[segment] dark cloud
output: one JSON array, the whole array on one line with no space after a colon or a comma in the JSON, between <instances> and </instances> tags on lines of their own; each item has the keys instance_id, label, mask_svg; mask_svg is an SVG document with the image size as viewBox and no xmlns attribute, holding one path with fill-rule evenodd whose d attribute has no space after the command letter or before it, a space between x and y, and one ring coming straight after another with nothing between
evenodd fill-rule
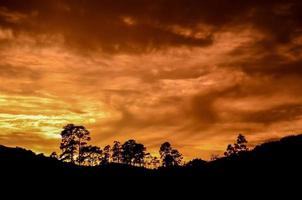
<instances>
[{"instance_id":1,"label":"dark cloud","mask_svg":"<svg viewBox=\"0 0 302 200\"><path fill-rule=\"evenodd\" d=\"M251 76L269 76L277 79L287 77L301 77L302 73L302 69L301 66L302 62L301 45L300 43L290 42L286 44L278 44L270 39L266 38L260 40L252 41L251 43L243 45L235 49L229 53L230 56L238 58L230 62L222 63L220 67L231 67L237 70L241 70Z\"/></svg>"},{"instance_id":2,"label":"dark cloud","mask_svg":"<svg viewBox=\"0 0 302 200\"><path fill-rule=\"evenodd\" d=\"M0 6L0 26L12 29L16 32L29 32L53 34L62 34L67 45L75 46L83 50L99 48L111 52L141 52L169 46L207 46L213 44L213 36L217 31L243 25L251 25L267 34L273 40L279 43L290 42L293 38L301 33L301 10L302 4L299 0L289 1L278 0L274 1L237 1L220 0L206 1L184 0L145 0L111 1L107 0L77 1L66 0L46 1L30 0L26 1L10 0L2 0ZM172 28L180 26L181 30ZM187 33L180 31L184 29Z\"/></svg>"},{"instance_id":3,"label":"dark cloud","mask_svg":"<svg viewBox=\"0 0 302 200\"><path fill-rule=\"evenodd\" d=\"M186 111L189 116L189 118L192 118L196 120L201 124L203 124L209 126L218 121L218 116L216 111L214 107L213 108L214 103L220 92L215 91L208 94L193 96L189 105L189 107Z\"/></svg>"},{"instance_id":4,"label":"dark cloud","mask_svg":"<svg viewBox=\"0 0 302 200\"><path fill-rule=\"evenodd\" d=\"M291 61L283 56L279 55L269 54L270 55L260 56L259 59L250 57L250 59L246 59L233 63L232 66L237 69L243 70L250 77L250 81L243 83L238 90L237 97L241 97L245 95L267 95L275 93L286 94L292 94L301 95L302 88L301 84L302 70L302 60L299 59L294 61Z\"/></svg>"},{"instance_id":5,"label":"dark cloud","mask_svg":"<svg viewBox=\"0 0 302 200\"><path fill-rule=\"evenodd\" d=\"M199 66L195 66L193 67L182 68L166 69L159 69L155 72L157 73L152 73L152 71L151 70L144 73L143 76L142 75L144 81L156 81L165 79L170 80L177 80L194 79L198 78L209 73L207 70L208 69L203 69L203 68Z\"/></svg>"},{"instance_id":6,"label":"dark cloud","mask_svg":"<svg viewBox=\"0 0 302 200\"><path fill-rule=\"evenodd\" d=\"M245 113L240 115L242 118L241 120L253 123L254 122L259 123L263 123L267 125L269 124L286 121L292 121L296 120L300 117L302 116L302 105L300 104L283 104L285 105L276 106L272 108L263 110L264 111L253 112L253 111Z\"/></svg>"}]
</instances>

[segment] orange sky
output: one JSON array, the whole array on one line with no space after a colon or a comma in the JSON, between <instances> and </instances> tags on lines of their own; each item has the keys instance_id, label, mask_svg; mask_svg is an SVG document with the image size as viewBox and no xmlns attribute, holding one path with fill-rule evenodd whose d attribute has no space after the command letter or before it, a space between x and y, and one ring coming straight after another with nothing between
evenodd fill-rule
<instances>
[{"instance_id":1,"label":"orange sky","mask_svg":"<svg viewBox=\"0 0 302 200\"><path fill-rule=\"evenodd\" d=\"M105 0L76 1L66 0L43 1L37 0L1 0L0 8L0 144L25 147L38 152L49 153L58 149L61 129L67 123L81 124L87 127L91 132L94 143L102 147L116 140L124 141L132 138L146 145L149 151L157 152L161 142L170 141L186 158L201 157L207 159L213 154L221 154L227 145L234 140L239 133L245 134L252 145L302 131L302 5L301 1L234 1L230 4L227 0L198 1L190 0L122 0L113 1Z\"/></svg>"}]
</instances>

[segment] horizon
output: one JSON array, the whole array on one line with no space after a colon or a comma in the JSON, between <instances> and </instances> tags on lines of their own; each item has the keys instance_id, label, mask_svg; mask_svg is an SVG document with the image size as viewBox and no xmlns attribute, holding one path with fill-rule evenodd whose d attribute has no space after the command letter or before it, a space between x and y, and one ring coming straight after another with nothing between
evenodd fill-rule
<instances>
[{"instance_id":1,"label":"horizon","mask_svg":"<svg viewBox=\"0 0 302 200\"><path fill-rule=\"evenodd\" d=\"M226 144L226 148L219 153L213 153L207 157L203 157L199 155L194 155L191 157L186 157L188 156L182 154L182 152L179 152L183 158L181 162L181 165L188 163L188 162L196 159L200 159L206 161L214 161L221 158L227 157L230 155L226 155L224 154L228 151L227 149L228 145L235 145L238 137L239 136L243 134L238 134L236 138L233 139L230 143ZM36 154L36 155L41 154L47 157L52 156L50 155L54 153L59 156L63 153L62 152L59 147L62 140L61 134L64 129L64 126L60 134L60 137L57 148L53 149L51 152L37 151L33 148L33 149L28 148L24 146L20 146L8 145L0 144L0 146L2 146L12 148L19 148L31 151ZM301 133L294 133L278 138L271 138L263 141L259 143L254 143L250 144L248 138L244 138L247 139L246 142L247 151L253 151L254 148L261 145L272 142L275 142L288 137L295 137L301 135L302 135ZM135 140L135 138L130 138L124 141L113 140L112 143L102 146L101 146L94 142L92 137L92 139L90 139L88 144L93 146L98 147L102 150L103 150L103 148L109 145L110 147L110 151L112 151L112 148L114 144L114 142L119 142L122 144L130 140L133 140L139 143L140 145L140 141ZM159 159L160 155L159 151L161 145L166 142L171 143L168 141L162 141L161 144L157 147L156 151L149 151L148 147L143 144L146 148L146 153L150 153L151 156ZM76 125L75 123L75 126L83 126L81 125ZM174 146L175 145L171 144L173 149ZM92 133L88 130L90 135Z\"/></svg>"},{"instance_id":2,"label":"horizon","mask_svg":"<svg viewBox=\"0 0 302 200\"><path fill-rule=\"evenodd\" d=\"M239 154L236 156L241 156L241 154L237 152L238 153L234 153L228 154L228 148L227 148L221 153L223 154L211 154L209 158L204 158L197 155L190 158L187 157L180 152L182 159L180 163L179 162L179 166L185 166L189 163L195 160L200 160L210 162L234 156L235 154ZM266 140L260 143L251 145L249 143L247 139L246 141L246 145L247 149L242 150L242 153L249 152L253 152L256 147L260 147L263 145L280 141L284 139L292 138L302 136L302 133L294 133L296 134L287 135L283 137ZM19 149L28 150L32 152L36 155L40 154L46 157L54 158L52 156L52 154L54 154L58 157L54 157L58 160L64 162L60 157L62 153L61 149L57 152L58 151L52 151L51 153L47 154L45 154L45 152L34 151L36 150L20 146L8 146L1 144L0 145L0 146L10 148L15 148ZM92 145L93 147L97 147L101 149L101 151L104 151L103 147L110 146L110 151L114 150L112 148L114 144L114 142L119 142L121 145L130 140L133 140L139 144L140 144L138 140L137 142L134 138L123 141L115 141L111 144L108 144L102 147L97 145L92 142L94 141L89 140L89 144L88 146ZM146 154L145 156L149 154L154 158L154 157L160 161L158 162L162 162L162 158L160 156L159 149L160 151L160 146L158 146L158 151L156 152L150 152L146 146L145 152ZM231 143L226 145L231 145L234 147L237 143L238 145L238 137L242 134L239 134ZM112 160L112 151L110 154L109 163L114 163L128 165L122 162L118 163ZM170 143L168 142L170 141L164 141L161 145L166 142ZM144 168L148 168L149 167L143 166ZM171 145L173 149L173 144L171 144ZM78 164L76 163L72 163L76 165ZM85 166L90 166L88 165L82 165ZM246 139L244 135L242 136ZM102 152L101 155L104 156ZM59 140L62 142L62 139ZM102 165L101 163L100 166Z\"/></svg>"},{"instance_id":3,"label":"horizon","mask_svg":"<svg viewBox=\"0 0 302 200\"><path fill-rule=\"evenodd\" d=\"M180 0L135 0L115 1L101 0L79 1L64 0L50 1L26 0L2 0L0 5L0 144L8 146L18 146L48 155L54 151L59 152L60 136L63 126L70 123L84 126L91 132L92 144L104 147L116 140L124 142L130 138L144 144L151 153L156 154L161 143L168 141L188 160L198 157L207 160L214 154L222 155L228 145L233 143L239 133L245 135L251 147L267 141L302 132L302 2L298 0L282 1L237 1L233 2L217 0L208 1Z\"/></svg>"}]
</instances>

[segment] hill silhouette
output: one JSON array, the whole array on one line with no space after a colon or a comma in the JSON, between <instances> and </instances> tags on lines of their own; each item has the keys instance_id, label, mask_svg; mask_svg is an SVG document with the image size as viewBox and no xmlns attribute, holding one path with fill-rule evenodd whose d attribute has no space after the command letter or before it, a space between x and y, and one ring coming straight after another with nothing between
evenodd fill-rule
<instances>
[{"instance_id":1,"label":"hill silhouette","mask_svg":"<svg viewBox=\"0 0 302 200\"><path fill-rule=\"evenodd\" d=\"M43 154L36 154L29 150L21 148L13 148L0 146L0 168L2 180L6 177L9 180L46 179L53 180L71 179L76 180L84 179L87 180L112 180L117 178L124 179L131 177L130 181L139 180L145 181L167 179L172 180L189 178L190 180L195 179L212 180L224 178L240 179L244 177L249 180L266 177L272 178L276 177L283 178L296 178L301 177L302 171L302 135L284 137L278 141L269 142L256 146L253 150L217 159L209 162L198 159L194 160L186 165L177 167L153 169L149 169L122 164L112 163L94 167L82 166L63 162L53 158L44 156Z\"/></svg>"}]
</instances>

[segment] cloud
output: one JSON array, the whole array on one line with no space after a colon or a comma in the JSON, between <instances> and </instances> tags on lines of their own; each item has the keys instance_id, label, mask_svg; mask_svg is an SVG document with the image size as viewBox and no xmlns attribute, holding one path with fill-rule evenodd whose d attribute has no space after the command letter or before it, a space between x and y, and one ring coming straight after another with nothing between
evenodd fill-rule
<instances>
[{"instance_id":1,"label":"cloud","mask_svg":"<svg viewBox=\"0 0 302 200\"><path fill-rule=\"evenodd\" d=\"M0 141L5 141L5 144L10 146L27 148L37 153L43 153L47 155L48 155L52 152L58 150L58 141L55 139L50 139L46 140L42 137L33 133L16 132L12 132L8 135L6 135L0 134Z\"/></svg>"},{"instance_id":2,"label":"cloud","mask_svg":"<svg viewBox=\"0 0 302 200\"><path fill-rule=\"evenodd\" d=\"M32 32L36 34L58 34L63 35L66 44L85 51L93 49L101 49L108 52L143 52L173 46L205 47L213 44L215 34L222 30L243 26L251 26L267 35L276 43L288 43L300 33L301 21L300 9L302 5L300 1L236 1L231 4L227 1L221 1L215 0L210 2L206 1L182 0L154 1L150 0L110 1L106 0L100 1L93 0L88 2L64 0L45 2L35 0L23 1L4 0L1 4L0 14L1 18L0 25L6 28L11 28L15 33L22 32Z\"/></svg>"},{"instance_id":3,"label":"cloud","mask_svg":"<svg viewBox=\"0 0 302 200\"><path fill-rule=\"evenodd\" d=\"M36 79L40 78L40 74L38 71L34 70L31 69L25 66L18 66L4 65L0 65L0 76L3 78L20 78Z\"/></svg>"},{"instance_id":4,"label":"cloud","mask_svg":"<svg viewBox=\"0 0 302 200\"><path fill-rule=\"evenodd\" d=\"M245 113L242 118L242 120L250 122L254 122L266 124L275 123L277 123L281 121L293 121L302 117L302 106L299 104L288 104L290 105L283 104L285 105L278 106L271 109L263 110L265 111L251 112Z\"/></svg>"}]
</instances>

